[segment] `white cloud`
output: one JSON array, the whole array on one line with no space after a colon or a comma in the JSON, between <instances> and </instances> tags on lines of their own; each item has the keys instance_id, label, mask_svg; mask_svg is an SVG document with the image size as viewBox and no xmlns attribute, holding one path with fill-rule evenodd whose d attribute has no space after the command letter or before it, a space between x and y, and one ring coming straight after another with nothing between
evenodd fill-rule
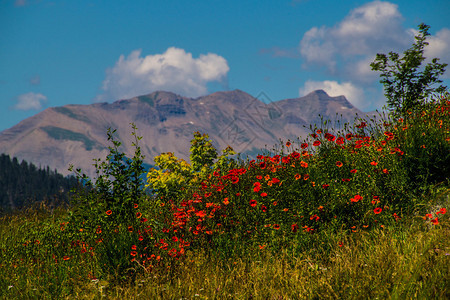
<instances>
[{"instance_id":1,"label":"white cloud","mask_svg":"<svg viewBox=\"0 0 450 300\"><path fill-rule=\"evenodd\" d=\"M171 47L162 54L148 55L141 58L141 50L136 50L127 56L121 55L113 68L107 70L105 79L102 86L103 94L98 96L96 101L114 100L132 97L148 93L157 90L166 90L186 96L195 97L203 95L207 93L207 82L225 82L229 67L226 60L222 57L214 53L202 54L197 58L193 58L191 53L187 53L182 49Z\"/></svg>"},{"instance_id":2,"label":"white cloud","mask_svg":"<svg viewBox=\"0 0 450 300\"><path fill-rule=\"evenodd\" d=\"M364 93L362 89L354 85L350 82L339 83L336 81L328 81L330 80L322 81L312 81L310 80L305 82L304 87L299 89L299 95L303 96L313 91L321 89L325 91L329 96L334 97L342 95L346 97L348 101L356 107L360 109L364 109L366 105L364 101Z\"/></svg>"},{"instance_id":3,"label":"white cloud","mask_svg":"<svg viewBox=\"0 0 450 300\"><path fill-rule=\"evenodd\" d=\"M314 27L305 33L300 43L300 52L304 59L307 65L325 65L330 73L357 80L366 81L365 76L369 76L368 67L364 68L361 65L362 61L371 63L377 53L386 52L403 48L411 43L411 37L401 25L402 16L398 10L398 6L389 2L373 1L357 8L353 10L339 23L332 27L327 27L323 26L320 28ZM345 62L342 64L338 63L341 61ZM344 67L339 67L339 65L344 65Z\"/></svg>"},{"instance_id":4,"label":"white cloud","mask_svg":"<svg viewBox=\"0 0 450 300\"><path fill-rule=\"evenodd\" d=\"M47 101L47 97L42 94L38 93L28 92L30 93L23 94L18 96L16 104L13 108L19 110L38 110L42 109L43 104Z\"/></svg>"},{"instance_id":5,"label":"white cloud","mask_svg":"<svg viewBox=\"0 0 450 300\"><path fill-rule=\"evenodd\" d=\"M377 53L388 53L392 51L401 54L412 46L414 42L414 37L419 31L415 29L406 28L402 25L403 17L398 9L398 5L383 1L373 1L353 9L345 18L331 27L325 26L311 28L303 36L299 45L299 51L303 59L303 68L318 70L317 67L324 67L328 77L338 78L338 81L309 81L300 89L301 93L309 92L316 89L324 89L332 95L338 93L344 94L350 102L361 109L374 109L384 104L379 92L382 88L379 82L379 73L371 70L370 63L374 61ZM450 63L450 29L444 28L435 34L427 37L429 44L425 49L426 63L435 57L440 58L441 63ZM442 78L450 78L450 73L446 72ZM375 84L379 90L375 92Z\"/></svg>"},{"instance_id":6,"label":"white cloud","mask_svg":"<svg viewBox=\"0 0 450 300\"><path fill-rule=\"evenodd\" d=\"M444 28L437 32L435 36L427 36L427 40L430 44L425 48L425 52L424 54L428 59L439 58L441 63L445 63L450 64L450 29Z\"/></svg>"}]
</instances>

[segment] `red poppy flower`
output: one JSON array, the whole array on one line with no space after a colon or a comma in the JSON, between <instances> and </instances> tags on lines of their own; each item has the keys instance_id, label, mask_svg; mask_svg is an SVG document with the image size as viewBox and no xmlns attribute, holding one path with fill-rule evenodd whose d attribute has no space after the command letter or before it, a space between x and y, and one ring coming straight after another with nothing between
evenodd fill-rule
<instances>
[{"instance_id":1,"label":"red poppy flower","mask_svg":"<svg viewBox=\"0 0 450 300\"><path fill-rule=\"evenodd\" d=\"M351 140L353 138L353 134L351 133L347 133L349 134L345 134L347 135L345 136L347 140Z\"/></svg>"},{"instance_id":2,"label":"red poppy flower","mask_svg":"<svg viewBox=\"0 0 450 300\"><path fill-rule=\"evenodd\" d=\"M308 167L308 163L307 163L303 161L301 161L300 164L301 167L306 168Z\"/></svg>"},{"instance_id":3,"label":"red poppy flower","mask_svg":"<svg viewBox=\"0 0 450 300\"><path fill-rule=\"evenodd\" d=\"M134 207L135 209L138 208L138 204L134 204Z\"/></svg>"},{"instance_id":4,"label":"red poppy flower","mask_svg":"<svg viewBox=\"0 0 450 300\"><path fill-rule=\"evenodd\" d=\"M436 215L441 214L445 214L447 212L446 208L442 207L444 208L441 208L437 213L436 211Z\"/></svg>"},{"instance_id":5,"label":"red poppy flower","mask_svg":"<svg viewBox=\"0 0 450 300\"><path fill-rule=\"evenodd\" d=\"M137 253L136 251L132 251L131 250L130 255L134 257L135 255L136 257Z\"/></svg>"},{"instance_id":6,"label":"red poppy flower","mask_svg":"<svg viewBox=\"0 0 450 300\"><path fill-rule=\"evenodd\" d=\"M363 199L362 198L360 195L355 195L355 197L351 198L350 201L353 202L357 202Z\"/></svg>"},{"instance_id":7,"label":"red poppy flower","mask_svg":"<svg viewBox=\"0 0 450 300\"><path fill-rule=\"evenodd\" d=\"M136 245L132 245L131 249L133 250L137 250L137 246Z\"/></svg>"},{"instance_id":8,"label":"red poppy flower","mask_svg":"<svg viewBox=\"0 0 450 300\"><path fill-rule=\"evenodd\" d=\"M317 221L321 218L316 214L315 214L311 216L310 219L311 220Z\"/></svg>"},{"instance_id":9,"label":"red poppy flower","mask_svg":"<svg viewBox=\"0 0 450 300\"><path fill-rule=\"evenodd\" d=\"M207 214L203 211L198 211L194 213L196 214L194 215L196 215L201 218L205 217L206 215Z\"/></svg>"},{"instance_id":10,"label":"red poppy flower","mask_svg":"<svg viewBox=\"0 0 450 300\"><path fill-rule=\"evenodd\" d=\"M354 174L358 172L358 170L354 169L353 169L349 172Z\"/></svg>"},{"instance_id":11,"label":"red poppy flower","mask_svg":"<svg viewBox=\"0 0 450 300\"><path fill-rule=\"evenodd\" d=\"M393 213L393 217L395 218L395 221L399 220L402 218L395 213Z\"/></svg>"},{"instance_id":12,"label":"red poppy flower","mask_svg":"<svg viewBox=\"0 0 450 300\"><path fill-rule=\"evenodd\" d=\"M356 126L357 128L361 129L366 127L367 126L366 122L361 122L360 124Z\"/></svg>"},{"instance_id":13,"label":"red poppy flower","mask_svg":"<svg viewBox=\"0 0 450 300\"><path fill-rule=\"evenodd\" d=\"M267 193L263 192L262 194L261 192L261 197L266 197L267 195Z\"/></svg>"},{"instance_id":14,"label":"red poppy flower","mask_svg":"<svg viewBox=\"0 0 450 300\"><path fill-rule=\"evenodd\" d=\"M336 166L340 168L341 166L342 168L343 164L341 161L337 161L336 164Z\"/></svg>"},{"instance_id":15,"label":"red poppy flower","mask_svg":"<svg viewBox=\"0 0 450 300\"><path fill-rule=\"evenodd\" d=\"M380 214L382 212L382 208L378 207L374 209L374 213L376 214Z\"/></svg>"},{"instance_id":16,"label":"red poppy flower","mask_svg":"<svg viewBox=\"0 0 450 300\"><path fill-rule=\"evenodd\" d=\"M338 137L336 140L336 144L340 145L344 144L345 141L343 137Z\"/></svg>"},{"instance_id":17,"label":"red poppy flower","mask_svg":"<svg viewBox=\"0 0 450 300\"><path fill-rule=\"evenodd\" d=\"M323 184L322 187L323 189L327 189L329 186L329 184Z\"/></svg>"},{"instance_id":18,"label":"red poppy flower","mask_svg":"<svg viewBox=\"0 0 450 300\"><path fill-rule=\"evenodd\" d=\"M294 234L295 233L298 231L299 226L296 224L292 224L291 226L291 230Z\"/></svg>"},{"instance_id":19,"label":"red poppy flower","mask_svg":"<svg viewBox=\"0 0 450 300\"><path fill-rule=\"evenodd\" d=\"M133 232L133 227L131 226L129 226L128 229L129 232Z\"/></svg>"},{"instance_id":20,"label":"red poppy flower","mask_svg":"<svg viewBox=\"0 0 450 300\"><path fill-rule=\"evenodd\" d=\"M330 142L335 140L335 136L329 133L325 133L325 135L324 135L327 140L330 141Z\"/></svg>"},{"instance_id":21,"label":"red poppy flower","mask_svg":"<svg viewBox=\"0 0 450 300\"><path fill-rule=\"evenodd\" d=\"M261 205L261 209L263 212L267 212L267 207L265 205Z\"/></svg>"},{"instance_id":22,"label":"red poppy flower","mask_svg":"<svg viewBox=\"0 0 450 300\"><path fill-rule=\"evenodd\" d=\"M250 206L255 207L257 205L257 201L253 199L252 198L249 202Z\"/></svg>"},{"instance_id":23,"label":"red poppy flower","mask_svg":"<svg viewBox=\"0 0 450 300\"><path fill-rule=\"evenodd\" d=\"M288 142L286 142L286 146L289 147L291 146L291 144L288 140Z\"/></svg>"},{"instance_id":24,"label":"red poppy flower","mask_svg":"<svg viewBox=\"0 0 450 300\"><path fill-rule=\"evenodd\" d=\"M372 161L370 164L373 166L377 166L378 163L376 161Z\"/></svg>"},{"instance_id":25,"label":"red poppy flower","mask_svg":"<svg viewBox=\"0 0 450 300\"><path fill-rule=\"evenodd\" d=\"M302 143L301 146L302 149L306 149L308 146L308 144L306 143Z\"/></svg>"},{"instance_id":26,"label":"red poppy flower","mask_svg":"<svg viewBox=\"0 0 450 300\"><path fill-rule=\"evenodd\" d=\"M290 161L290 157L288 156L284 157L282 157L282 161L284 164L288 164Z\"/></svg>"},{"instance_id":27,"label":"red poppy flower","mask_svg":"<svg viewBox=\"0 0 450 300\"><path fill-rule=\"evenodd\" d=\"M313 146L317 146L315 147L320 146L321 142L317 140L315 142L314 140Z\"/></svg>"},{"instance_id":28,"label":"red poppy flower","mask_svg":"<svg viewBox=\"0 0 450 300\"><path fill-rule=\"evenodd\" d=\"M260 182L256 182L253 184L254 188L254 192L259 192L261 187L261 183Z\"/></svg>"},{"instance_id":29,"label":"red poppy flower","mask_svg":"<svg viewBox=\"0 0 450 300\"><path fill-rule=\"evenodd\" d=\"M273 227L275 230L279 230L280 229L280 225L278 224L274 224Z\"/></svg>"},{"instance_id":30,"label":"red poppy flower","mask_svg":"<svg viewBox=\"0 0 450 300\"><path fill-rule=\"evenodd\" d=\"M343 247L343 245L344 245L342 241L341 240L338 244L339 247Z\"/></svg>"},{"instance_id":31,"label":"red poppy flower","mask_svg":"<svg viewBox=\"0 0 450 300\"><path fill-rule=\"evenodd\" d=\"M137 218L141 218L142 214L139 212L137 212L136 215Z\"/></svg>"},{"instance_id":32,"label":"red poppy flower","mask_svg":"<svg viewBox=\"0 0 450 300\"><path fill-rule=\"evenodd\" d=\"M436 217L436 218L431 220L431 223L435 225L438 225L439 224L438 220L438 217Z\"/></svg>"},{"instance_id":33,"label":"red poppy flower","mask_svg":"<svg viewBox=\"0 0 450 300\"><path fill-rule=\"evenodd\" d=\"M296 181L297 180L301 179L301 175L297 173L295 176Z\"/></svg>"},{"instance_id":34,"label":"red poppy flower","mask_svg":"<svg viewBox=\"0 0 450 300\"><path fill-rule=\"evenodd\" d=\"M373 205L379 202L379 196L373 196L373 201L372 199L371 204L373 204Z\"/></svg>"},{"instance_id":35,"label":"red poppy flower","mask_svg":"<svg viewBox=\"0 0 450 300\"><path fill-rule=\"evenodd\" d=\"M384 132L384 134L387 138L385 139L389 140L392 140L394 138L394 134L391 132Z\"/></svg>"},{"instance_id":36,"label":"red poppy flower","mask_svg":"<svg viewBox=\"0 0 450 300\"><path fill-rule=\"evenodd\" d=\"M299 153L295 151L291 154L292 158L297 159L301 158L300 157L300 153Z\"/></svg>"},{"instance_id":37,"label":"red poppy flower","mask_svg":"<svg viewBox=\"0 0 450 300\"><path fill-rule=\"evenodd\" d=\"M71 258L68 256L64 256L63 259L65 261L69 260Z\"/></svg>"},{"instance_id":38,"label":"red poppy flower","mask_svg":"<svg viewBox=\"0 0 450 300\"><path fill-rule=\"evenodd\" d=\"M107 216L108 215L111 215L112 214L112 210L110 210L106 211Z\"/></svg>"}]
</instances>

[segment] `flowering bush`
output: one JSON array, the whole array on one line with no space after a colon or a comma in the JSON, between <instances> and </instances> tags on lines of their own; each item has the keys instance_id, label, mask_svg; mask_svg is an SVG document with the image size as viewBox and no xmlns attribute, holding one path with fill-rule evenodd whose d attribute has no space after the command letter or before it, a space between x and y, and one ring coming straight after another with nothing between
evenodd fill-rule
<instances>
[{"instance_id":1,"label":"flowering bush","mask_svg":"<svg viewBox=\"0 0 450 300\"><path fill-rule=\"evenodd\" d=\"M448 216L445 204L432 209L427 196L434 189L448 191L450 140L450 100L448 96L428 104L421 112L411 113L407 119L395 119L384 117L380 119L359 120L352 125L344 124L343 129L334 130L327 127L311 128L311 134L303 141L296 143L288 141L272 153L259 154L254 160L241 160L229 158L233 153L230 148L225 149L219 157L207 135L195 133L191 148L191 162L184 161L169 153L155 157L156 167L147 173L147 185L144 189L142 158L138 145L139 138L134 131L136 151L133 158L128 159L118 151L119 143L114 141L112 132L108 132L113 145L105 162L97 161L98 177L92 181L86 176L80 175L87 189L81 191L68 216L54 224L48 224L39 231L26 230L19 250L11 250L11 264L29 260L43 268L52 263L61 268L83 268L90 279L112 276L121 281L132 279L138 272L151 272L156 274L177 272L177 266L193 258L199 252L231 257L289 250L292 254L315 250L318 255L328 255L332 249L346 247L339 237L395 227L419 214L428 226L439 226Z\"/></svg>"}]
</instances>

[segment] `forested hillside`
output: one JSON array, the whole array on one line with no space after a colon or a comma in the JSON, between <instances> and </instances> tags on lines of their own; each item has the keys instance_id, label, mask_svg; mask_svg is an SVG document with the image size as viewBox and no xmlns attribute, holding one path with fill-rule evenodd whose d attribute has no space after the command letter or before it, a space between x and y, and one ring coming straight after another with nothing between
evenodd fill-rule
<instances>
[{"instance_id":1,"label":"forested hillside","mask_svg":"<svg viewBox=\"0 0 450 300\"><path fill-rule=\"evenodd\" d=\"M47 168L38 168L34 165L25 161L19 162L17 158L11 159L9 155L1 154L0 157L0 213L10 211L43 201L50 205L55 205L67 203L70 189L78 183L76 177L64 177L60 174Z\"/></svg>"}]
</instances>

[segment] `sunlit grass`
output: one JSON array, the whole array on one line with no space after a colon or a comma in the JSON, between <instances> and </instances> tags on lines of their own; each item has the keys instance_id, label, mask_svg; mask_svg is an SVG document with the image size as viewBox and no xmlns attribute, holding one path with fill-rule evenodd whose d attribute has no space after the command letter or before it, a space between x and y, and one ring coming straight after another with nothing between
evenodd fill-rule
<instances>
[{"instance_id":1,"label":"sunlit grass","mask_svg":"<svg viewBox=\"0 0 450 300\"><path fill-rule=\"evenodd\" d=\"M257 250L245 256L234 256L224 259L206 251L188 252L185 259L176 265L176 270L169 270L166 266L149 273L142 273L134 281L116 285L112 277L93 280L83 275L88 269L72 264L64 266L52 265L46 268L38 264L30 264L26 266L2 266L1 285L6 287L1 296L8 298L62 297L70 295L77 298L95 298L103 295L109 298L121 299L141 297L146 298L206 298L235 298L239 299L258 298L292 299L313 298L321 299L352 298L393 298L446 299L450 294L449 286L450 270L450 222L446 221L437 226L432 226L418 219L408 225L352 234L341 237L342 247L334 247L327 257L322 259L311 250L307 253L295 254L284 251L277 253L261 250ZM14 219L2 220L2 246L8 236L5 227L14 229L20 220Z\"/></svg>"}]
</instances>

